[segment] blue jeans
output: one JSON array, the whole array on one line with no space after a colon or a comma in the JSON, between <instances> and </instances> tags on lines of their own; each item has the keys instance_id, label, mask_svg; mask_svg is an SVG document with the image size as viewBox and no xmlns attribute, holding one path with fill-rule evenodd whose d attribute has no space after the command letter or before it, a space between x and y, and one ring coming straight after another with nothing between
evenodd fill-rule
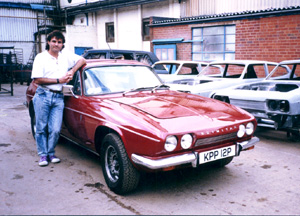
<instances>
[{"instance_id":1,"label":"blue jeans","mask_svg":"<svg viewBox=\"0 0 300 216\"><path fill-rule=\"evenodd\" d=\"M35 112L36 122L36 132L35 137L37 146L38 156L53 156L55 152L55 147L59 138L62 122L64 106L64 97L62 93L54 93L39 86L37 89L35 94L33 98L33 103Z\"/></svg>"}]
</instances>

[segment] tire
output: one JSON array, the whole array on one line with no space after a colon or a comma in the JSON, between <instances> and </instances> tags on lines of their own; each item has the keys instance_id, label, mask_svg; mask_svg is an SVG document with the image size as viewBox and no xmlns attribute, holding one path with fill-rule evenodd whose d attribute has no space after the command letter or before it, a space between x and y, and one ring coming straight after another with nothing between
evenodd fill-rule
<instances>
[{"instance_id":1,"label":"tire","mask_svg":"<svg viewBox=\"0 0 300 216\"><path fill-rule=\"evenodd\" d=\"M223 167L229 164L233 159L233 157L229 157L215 161L211 163L214 167Z\"/></svg>"},{"instance_id":2,"label":"tire","mask_svg":"<svg viewBox=\"0 0 300 216\"><path fill-rule=\"evenodd\" d=\"M35 114L34 111L31 117L31 129L33 137L35 140L36 128L36 121Z\"/></svg>"},{"instance_id":3,"label":"tire","mask_svg":"<svg viewBox=\"0 0 300 216\"><path fill-rule=\"evenodd\" d=\"M110 133L103 138L101 151L100 156L101 154L101 162L103 174L105 179L106 183L111 190L118 194L124 194L129 192L133 190L138 186L140 175L129 159L122 141L117 134Z\"/></svg>"}]
</instances>

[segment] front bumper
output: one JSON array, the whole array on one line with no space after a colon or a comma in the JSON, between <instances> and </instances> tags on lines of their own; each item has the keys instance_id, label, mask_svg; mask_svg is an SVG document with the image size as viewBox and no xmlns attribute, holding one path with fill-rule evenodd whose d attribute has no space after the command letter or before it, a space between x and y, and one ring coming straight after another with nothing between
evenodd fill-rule
<instances>
[{"instance_id":1,"label":"front bumper","mask_svg":"<svg viewBox=\"0 0 300 216\"><path fill-rule=\"evenodd\" d=\"M193 167L197 167L198 163L198 153L196 152L190 152L192 153L187 153L180 155L175 156L156 160L150 159L139 155L133 154L131 156L132 161L136 164L150 169L153 170L161 169L190 163ZM248 149L254 147L254 146L258 141L259 143L259 138L255 137L253 137L249 140L241 142L237 142L237 150L236 155L237 157L240 153L240 152Z\"/></svg>"}]
</instances>

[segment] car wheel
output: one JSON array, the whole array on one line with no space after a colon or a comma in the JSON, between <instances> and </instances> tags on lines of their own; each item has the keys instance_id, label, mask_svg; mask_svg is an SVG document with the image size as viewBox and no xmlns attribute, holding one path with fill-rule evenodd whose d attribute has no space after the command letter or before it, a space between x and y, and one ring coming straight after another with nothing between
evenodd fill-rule
<instances>
[{"instance_id":1,"label":"car wheel","mask_svg":"<svg viewBox=\"0 0 300 216\"><path fill-rule=\"evenodd\" d=\"M36 120L34 112L33 113L31 117L31 128L33 137L35 140L36 128Z\"/></svg>"},{"instance_id":2,"label":"car wheel","mask_svg":"<svg viewBox=\"0 0 300 216\"><path fill-rule=\"evenodd\" d=\"M212 162L212 165L216 167L223 167L229 164L233 159L233 157L228 157L223 159L222 159Z\"/></svg>"},{"instance_id":3,"label":"car wheel","mask_svg":"<svg viewBox=\"0 0 300 216\"><path fill-rule=\"evenodd\" d=\"M106 183L111 190L118 194L123 194L133 190L137 187L139 181L140 175L129 159L123 144L122 140L115 134L109 134L104 137L102 144L101 153L101 160L102 168Z\"/></svg>"}]
</instances>

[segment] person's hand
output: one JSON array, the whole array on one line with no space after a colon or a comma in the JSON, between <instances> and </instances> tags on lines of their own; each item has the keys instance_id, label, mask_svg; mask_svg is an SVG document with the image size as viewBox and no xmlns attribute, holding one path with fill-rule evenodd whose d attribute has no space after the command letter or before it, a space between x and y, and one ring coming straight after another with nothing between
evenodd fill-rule
<instances>
[{"instance_id":1,"label":"person's hand","mask_svg":"<svg viewBox=\"0 0 300 216\"><path fill-rule=\"evenodd\" d=\"M68 71L68 73L59 79L60 83L67 83L71 81L72 79L72 73L71 75Z\"/></svg>"}]
</instances>

